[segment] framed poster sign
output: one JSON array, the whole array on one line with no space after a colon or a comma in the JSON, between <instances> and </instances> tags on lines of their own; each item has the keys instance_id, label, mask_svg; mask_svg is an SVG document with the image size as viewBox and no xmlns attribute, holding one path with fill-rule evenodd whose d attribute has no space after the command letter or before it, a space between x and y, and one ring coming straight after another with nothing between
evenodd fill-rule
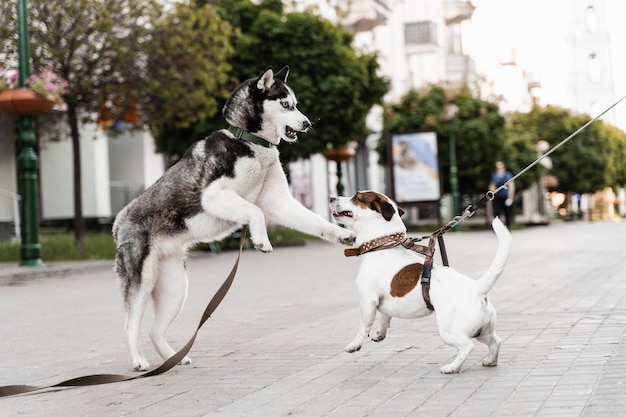
<instances>
[{"instance_id":1,"label":"framed poster sign","mask_svg":"<svg viewBox=\"0 0 626 417\"><path fill-rule=\"evenodd\" d=\"M394 200L400 203L408 204L415 203L439 202L441 195L441 180L439 172L437 137L435 132L415 132L411 133L392 134L389 143L389 154L391 170L391 182Z\"/></svg>"}]
</instances>

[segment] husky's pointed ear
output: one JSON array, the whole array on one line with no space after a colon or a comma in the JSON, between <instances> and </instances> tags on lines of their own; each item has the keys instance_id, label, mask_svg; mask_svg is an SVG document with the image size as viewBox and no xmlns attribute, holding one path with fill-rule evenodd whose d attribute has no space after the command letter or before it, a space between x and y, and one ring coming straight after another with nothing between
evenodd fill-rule
<instances>
[{"instance_id":1,"label":"husky's pointed ear","mask_svg":"<svg viewBox=\"0 0 626 417\"><path fill-rule=\"evenodd\" d=\"M280 70L281 71L276 72L275 77L276 78L281 80L286 83L287 83L287 79L290 71L290 67L287 65Z\"/></svg>"},{"instance_id":2,"label":"husky's pointed ear","mask_svg":"<svg viewBox=\"0 0 626 417\"><path fill-rule=\"evenodd\" d=\"M270 88L274 83L274 73L272 67L268 67L256 80L256 86L258 90L264 91Z\"/></svg>"}]
</instances>

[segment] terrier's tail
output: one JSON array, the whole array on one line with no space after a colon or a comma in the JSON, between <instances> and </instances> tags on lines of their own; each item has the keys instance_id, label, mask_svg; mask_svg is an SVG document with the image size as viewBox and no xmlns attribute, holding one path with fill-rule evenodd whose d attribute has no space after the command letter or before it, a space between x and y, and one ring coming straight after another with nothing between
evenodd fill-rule
<instances>
[{"instance_id":1,"label":"terrier's tail","mask_svg":"<svg viewBox=\"0 0 626 417\"><path fill-rule=\"evenodd\" d=\"M477 289L484 297L489 292L503 271L509 256L512 238L510 233L506 226L496 216L492 223L492 227L498 239L498 247L494 258L490 266L483 276L477 280Z\"/></svg>"}]
</instances>

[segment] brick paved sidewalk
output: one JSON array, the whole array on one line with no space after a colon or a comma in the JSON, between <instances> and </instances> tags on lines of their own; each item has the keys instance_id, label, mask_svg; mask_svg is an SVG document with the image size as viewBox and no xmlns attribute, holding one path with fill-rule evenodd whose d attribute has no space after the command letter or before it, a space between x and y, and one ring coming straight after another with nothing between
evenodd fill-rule
<instances>
[{"instance_id":1,"label":"brick paved sidewalk","mask_svg":"<svg viewBox=\"0 0 626 417\"><path fill-rule=\"evenodd\" d=\"M358 323L358 298L354 281L359 259L343 257L341 247L315 242L302 247L278 248L270 256L249 250L244 252L237 279L222 305L202 329L191 352L192 364L153 378L102 386L53 390L0 399L0 416L199 416L214 417L347 416L463 416L626 416L626 223L576 222L513 231L513 250L507 269L490 296L499 313L498 332L503 340L498 368L484 368L479 364L487 349L479 342L459 375L441 375L438 369L454 355L454 350L440 341L433 316L417 320L394 319L387 339L381 343L367 342L357 354L343 353L343 346L353 339ZM0 286L0 384L50 384L87 373L131 373L124 339L122 301L110 268L74 275L22 281L20 285ZM189 260L190 293L184 310L172 329L170 339L175 346L182 346L192 334L202 310L231 267L236 254L224 251L221 255L200 255ZM473 276L480 276L491 260L497 242L491 232L449 232L445 238L451 265ZM146 335L152 313L147 313L141 342L153 367L160 363Z\"/></svg>"}]
</instances>

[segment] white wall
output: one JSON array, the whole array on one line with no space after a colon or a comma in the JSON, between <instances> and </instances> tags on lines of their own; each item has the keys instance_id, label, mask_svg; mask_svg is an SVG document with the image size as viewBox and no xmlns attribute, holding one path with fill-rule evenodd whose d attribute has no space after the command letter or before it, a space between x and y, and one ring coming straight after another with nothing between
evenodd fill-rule
<instances>
[{"instance_id":1,"label":"white wall","mask_svg":"<svg viewBox=\"0 0 626 417\"><path fill-rule=\"evenodd\" d=\"M0 222L9 221L13 221L15 216L14 209L14 200L10 197L3 194L2 191L12 194L17 194L17 172L15 152L15 139L16 141L13 119L1 113L0 114Z\"/></svg>"},{"instance_id":2,"label":"white wall","mask_svg":"<svg viewBox=\"0 0 626 417\"><path fill-rule=\"evenodd\" d=\"M57 142L43 142L40 152L41 204L43 219L65 219L74 217L74 207L73 184L74 174L72 158L73 153L71 140L67 138ZM83 217L107 218L112 216L109 187L109 166L106 134L100 130L93 124L81 126L81 161L83 205Z\"/></svg>"},{"instance_id":3,"label":"white wall","mask_svg":"<svg viewBox=\"0 0 626 417\"><path fill-rule=\"evenodd\" d=\"M111 208L113 216L142 191L156 181L163 173L165 169L165 161L162 154L157 153L153 138L148 131L135 131L108 138L110 182Z\"/></svg>"},{"instance_id":4,"label":"white wall","mask_svg":"<svg viewBox=\"0 0 626 417\"><path fill-rule=\"evenodd\" d=\"M325 157L320 154L315 154L310 158L311 164L311 183L312 205L311 210L327 220L330 220L330 216L328 204L330 195L335 195L337 192L331 193L328 185L329 181L328 168L328 163Z\"/></svg>"},{"instance_id":5,"label":"white wall","mask_svg":"<svg viewBox=\"0 0 626 417\"><path fill-rule=\"evenodd\" d=\"M142 132L143 153L144 165L144 185L146 189L161 177L165 170L165 159L163 154L157 153L155 142L151 134L147 131Z\"/></svg>"}]
</instances>

